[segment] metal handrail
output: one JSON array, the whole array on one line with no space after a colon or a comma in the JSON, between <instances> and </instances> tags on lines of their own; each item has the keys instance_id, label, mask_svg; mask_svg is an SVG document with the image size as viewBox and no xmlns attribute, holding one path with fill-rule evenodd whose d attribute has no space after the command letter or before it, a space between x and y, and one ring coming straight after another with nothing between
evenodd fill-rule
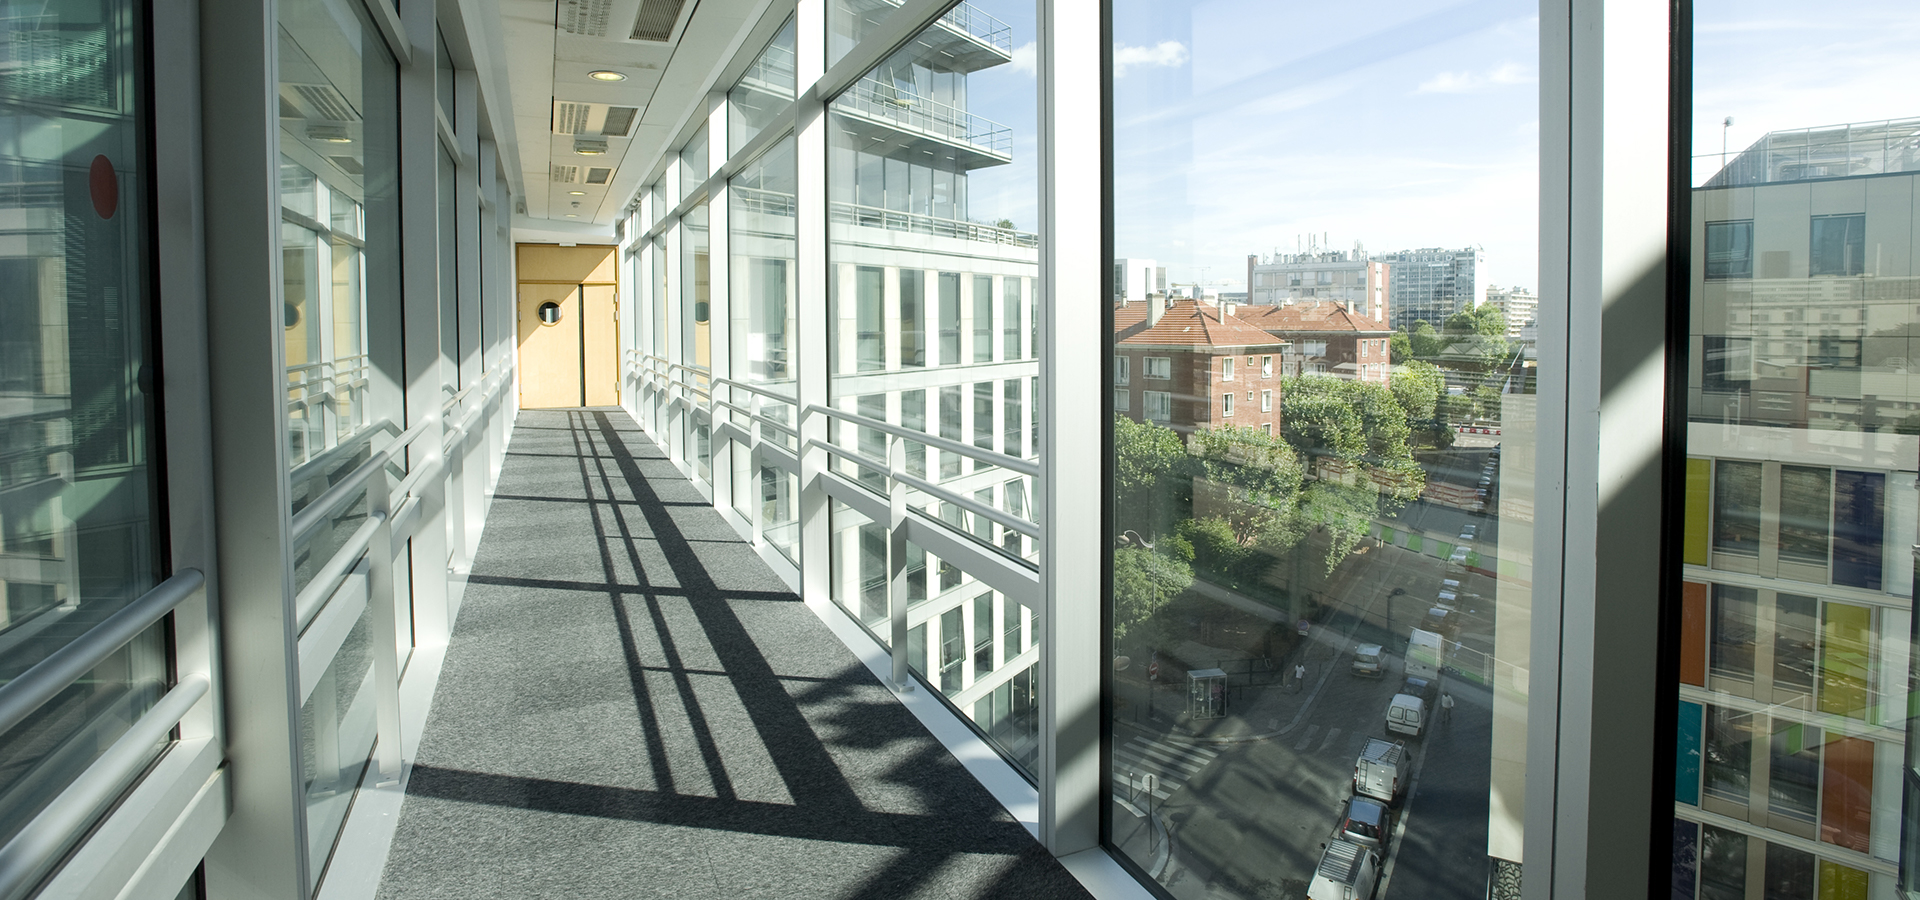
<instances>
[{"instance_id":1,"label":"metal handrail","mask_svg":"<svg viewBox=\"0 0 1920 900\"><path fill-rule=\"evenodd\" d=\"M816 413L883 432L908 440L956 453L1001 468L1038 478L1040 471L1037 463L995 452L983 450L972 445L906 428L846 411L814 404L806 408L806 413Z\"/></svg>"},{"instance_id":2,"label":"metal handrail","mask_svg":"<svg viewBox=\"0 0 1920 900\"><path fill-rule=\"evenodd\" d=\"M324 606L348 571L355 565L387 517L385 513L374 511L366 520L311 578L307 586L300 591L295 600L296 620L295 634L303 633Z\"/></svg>"},{"instance_id":3,"label":"metal handrail","mask_svg":"<svg viewBox=\"0 0 1920 900\"><path fill-rule=\"evenodd\" d=\"M50 700L157 622L204 585L205 577L199 570L188 568L178 572L4 685L0 685L0 735L8 732Z\"/></svg>"},{"instance_id":4,"label":"metal handrail","mask_svg":"<svg viewBox=\"0 0 1920 900\"><path fill-rule=\"evenodd\" d=\"M381 431L393 427L391 419L383 419L357 431L346 440L301 464L289 470L289 484L298 484L312 477L322 470L339 461L341 457L349 456Z\"/></svg>"},{"instance_id":5,"label":"metal handrail","mask_svg":"<svg viewBox=\"0 0 1920 900\"><path fill-rule=\"evenodd\" d=\"M422 420L396 437L394 441L363 463L345 478L335 484L293 516L291 525L292 543L297 546L308 539L321 523L328 519L357 494L371 476L385 467L399 450L407 447L425 433L427 424L432 420Z\"/></svg>"},{"instance_id":6,"label":"metal handrail","mask_svg":"<svg viewBox=\"0 0 1920 900\"><path fill-rule=\"evenodd\" d=\"M1036 538L1040 537L1038 525L993 508L944 487L895 469L888 463L826 441L811 438L806 446L816 448L865 468L874 470L890 478L915 488L941 501L948 502L1021 533Z\"/></svg>"},{"instance_id":7,"label":"metal handrail","mask_svg":"<svg viewBox=\"0 0 1920 900\"><path fill-rule=\"evenodd\" d=\"M64 850L139 777L148 765L156 745L161 744L197 702L211 691L205 675L193 674L181 679L90 765L0 851L0 898L22 897L59 862Z\"/></svg>"}]
</instances>

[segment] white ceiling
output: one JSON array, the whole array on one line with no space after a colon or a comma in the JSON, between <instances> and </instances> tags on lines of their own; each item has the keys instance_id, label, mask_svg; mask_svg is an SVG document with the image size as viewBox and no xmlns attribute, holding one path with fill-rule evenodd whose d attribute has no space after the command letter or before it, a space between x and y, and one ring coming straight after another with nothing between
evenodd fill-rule
<instances>
[{"instance_id":1,"label":"white ceiling","mask_svg":"<svg viewBox=\"0 0 1920 900\"><path fill-rule=\"evenodd\" d=\"M705 105L703 88L736 54L750 27L775 0L686 0L667 42L630 39L637 16L672 0L499 0L511 95L514 134L524 188L525 214L515 216L515 232L545 231L582 236L610 233L611 225L670 143L679 137ZM637 110L626 137L600 133L611 106ZM584 123L560 117L576 134L556 134L556 103L592 105L565 113L585 113ZM604 155L576 154L576 140L606 141ZM601 82L587 76L598 69L625 74L623 82ZM604 184L586 183L593 168L612 168ZM555 167L575 167L569 183L554 182ZM561 23L581 23L573 28L605 34L568 33Z\"/></svg>"}]
</instances>

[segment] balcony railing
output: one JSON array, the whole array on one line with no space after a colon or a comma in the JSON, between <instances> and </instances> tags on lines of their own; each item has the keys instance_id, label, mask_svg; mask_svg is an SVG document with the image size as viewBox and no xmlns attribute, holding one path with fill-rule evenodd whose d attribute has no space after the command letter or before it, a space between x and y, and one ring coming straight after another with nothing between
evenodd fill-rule
<instances>
[{"instance_id":1,"label":"balcony railing","mask_svg":"<svg viewBox=\"0 0 1920 900\"><path fill-rule=\"evenodd\" d=\"M870 76L862 79L833 101L836 111L856 113L866 118L886 121L898 127L980 149L997 156L1008 157L1011 150L1011 131L1009 127L950 105L922 97L910 91Z\"/></svg>"},{"instance_id":2,"label":"balcony railing","mask_svg":"<svg viewBox=\"0 0 1920 900\"><path fill-rule=\"evenodd\" d=\"M941 218L922 214L897 211L843 202L835 202L830 205L830 221L836 224L849 224L911 233L926 234L1026 248L1038 248L1038 234L986 224Z\"/></svg>"},{"instance_id":3,"label":"balcony railing","mask_svg":"<svg viewBox=\"0 0 1920 900\"><path fill-rule=\"evenodd\" d=\"M1920 171L1920 117L1769 133L1703 184L1708 188L1904 172Z\"/></svg>"}]
</instances>

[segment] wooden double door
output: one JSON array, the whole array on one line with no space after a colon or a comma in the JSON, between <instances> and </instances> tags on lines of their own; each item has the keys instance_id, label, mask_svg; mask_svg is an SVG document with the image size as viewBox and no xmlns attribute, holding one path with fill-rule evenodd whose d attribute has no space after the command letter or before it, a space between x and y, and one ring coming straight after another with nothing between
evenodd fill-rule
<instances>
[{"instance_id":1,"label":"wooden double door","mask_svg":"<svg viewBox=\"0 0 1920 900\"><path fill-rule=\"evenodd\" d=\"M605 251L604 259L595 259L581 252L590 248L564 248L523 245L520 249L520 274L581 278L575 282L522 280L518 286L518 329L521 408L567 408L618 405L617 287L612 282L613 248L591 248ZM607 280L596 284L596 275Z\"/></svg>"}]
</instances>

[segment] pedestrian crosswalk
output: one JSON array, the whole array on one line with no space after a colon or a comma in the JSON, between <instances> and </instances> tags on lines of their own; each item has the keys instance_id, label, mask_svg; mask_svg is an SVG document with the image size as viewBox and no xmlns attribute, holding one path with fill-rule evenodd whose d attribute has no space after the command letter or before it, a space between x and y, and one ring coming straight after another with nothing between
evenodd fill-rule
<instances>
[{"instance_id":1,"label":"pedestrian crosswalk","mask_svg":"<svg viewBox=\"0 0 1920 900\"><path fill-rule=\"evenodd\" d=\"M1156 743L1141 737L1135 737L1116 748L1113 766L1113 780L1115 793L1129 797L1141 792L1145 774L1153 774L1157 781L1153 794L1158 799L1165 800L1208 765L1221 751L1215 747L1170 743Z\"/></svg>"}]
</instances>

